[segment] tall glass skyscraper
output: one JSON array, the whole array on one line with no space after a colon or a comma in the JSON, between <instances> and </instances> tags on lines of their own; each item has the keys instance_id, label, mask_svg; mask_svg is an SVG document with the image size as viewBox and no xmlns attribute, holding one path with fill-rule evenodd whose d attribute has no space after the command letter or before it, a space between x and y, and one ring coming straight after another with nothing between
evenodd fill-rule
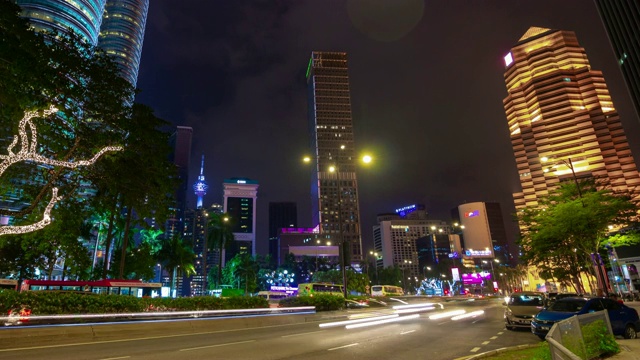
<instances>
[{"instance_id":1,"label":"tall glass skyscraper","mask_svg":"<svg viewBox=\"0 0 640 360\"><path fill-rule=\"evenodd\" d=\"M356 174L356 155L352 119L349 78L346 52L322 52L314 51L311 55L306 74L308 90L308 116L315 167L312 177L312 220L314 225L318 224L320 232L326 237L346 243L346 259L353 264L362 261L362 252L358 190Z\"/></svg>"},{"instance_id":2,"label":"tall glass skyscraper","mask_svg":"<svg viewBox=\"0 0 640 360\"><path fill-rule=\"evenodd\" d=\"M17 0L16 3L23 9L22 16L29 19L32 26L38 31L56 31L62 33L67 33L69 28L80 36L87 42L95 46L97 43L105 4L105 0L77 0L73 1L57 0Z\"/></svg>"},{"instance_id":3,"label":"tall glass skyscraper","mask_svg":"<svg viewBox=\"0 0 640 360\"><path fill-rule=\"evenodd\" d=\"M107 0L106 3L99 38L98 46L114 58L124 78L135 87L137 82L138 71L141 57L147 16L149 5L149 0Z\"/></svg>"},{"instance_id":4,"label":"tall glass skyscraper","mask_svg":"<svg viewBox=\"0 0 640 360\"><path fill-rule=\"evenodd\" d=\"M508 94L503 101L522 190L513 194L516 209L538 205L539 199L547 196L560 182L592 177L607 181L613 191L632 191L640 185L640 177L625 134L601 71L592 69L584 49L580 45L574 32L531 27L504 58L506 67L504 76Z\"/></svg>"},{"instance_id":5,"label":"tall glass skyscraper","mask_svg":"<svg viewBox=\"0 0 640 360\"><path fill-rule=\"evenodd\" d=\"M636 0L595 0L599 13L604 25L623 76L634 105L637 114L640 119L640 3Z\"/></svg>"},{"instance_id":6,"label":"tall glass skyscraper","mask_svg":"<svg viewBox=\"0 0 640 360\"><path fill-rule=\"evenodd\" d=\"M149 0L15 0L22 9L22 16L28 19L36 31L57 31L61 33L67 33L70 29L91 45L100 47L108 54L112 56L121 71L121 75L135 87L137 80L149 4Z\"/></svg>"}]
</instances>

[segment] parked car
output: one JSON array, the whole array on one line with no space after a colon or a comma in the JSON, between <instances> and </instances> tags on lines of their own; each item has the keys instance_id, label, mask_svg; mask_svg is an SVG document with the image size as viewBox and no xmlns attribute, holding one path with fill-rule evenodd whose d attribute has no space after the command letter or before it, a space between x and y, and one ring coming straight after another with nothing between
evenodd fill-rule
<instances>
[{"instance_id":1,"label":"parked car","mask_svg":"<svg viewBox=\"0 0 640 360\"><path fill-rule=\"evenodd\" d=\"M607 310L614 335L621 335L628 339L633 339L637 338L637 332L640 328L638 312L634 309L608 298L599 298L568 297L558 299L550 306L537 314L531 323L531 329L532 333L543 339L554 324L559 321L563 320L575 315L579 315L593 312Z\"/></svg>"},{"instance_id":2,"label":"parked car","mask_svg":"<svg viewBox=\"0 0 640 360\"><path fill-rule=\"evenodd\" d=\"M505 301L504 305L506 306L504 314L505 326L508 330L513 330L517 328L530 328L532 319L537 313L543 309L545 298L545 294L541 292L517 292L511 294Z\"/></svg>"}]
</instances>

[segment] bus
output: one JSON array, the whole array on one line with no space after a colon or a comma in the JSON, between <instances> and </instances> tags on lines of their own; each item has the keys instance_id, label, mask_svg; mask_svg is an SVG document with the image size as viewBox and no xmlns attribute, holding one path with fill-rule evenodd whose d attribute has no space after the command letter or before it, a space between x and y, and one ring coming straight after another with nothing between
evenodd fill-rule
<instances>
[{"instance_id":1,"label":"bus","mask_svg":"<svg viewBox=\"0 0 640 360\"><path fill-rule=\"evenodd\" d=\"M343 285L332 284L328 283L304 283L298 285L298 296L314 296L314 294L322 294L337 295L344 296L343 289Z\"/></svg>"},{"instance_id":2,"label":"bus","mask_svg":"<svg viewBox=\"0 0 640 360\"><path fill-rule=\"evenodd\" d=\"M374 296L400 296L404 295L404 292L402 288L398 286L388 285L375 285L371 287L371 295Z\"/></svg>"},{"instance_id":3,"label":"bus","mask_svg":"<svg viewBox=\"0 0 640 360\"><path fill-rule=\"evenodd\" d=\"M106 294L125 295L139 297L157 297L161 296L162 283L146 283L139 280L121 280L107 279L105 280L96 280L92 281L86 280L23 280L19 291L59 291L78 292L98 294Z\"/></svg>"},{"instance_id":4,"label":"bus","mask_svg":"<svg viewBox=\"0 0 640 360\"><path fill-rule=\"evenodd\" d=\"M15 290L17 291L18 289L18 280L14 279L0 279L0 290L4 289Z\"/></svg>"}]
</instances>

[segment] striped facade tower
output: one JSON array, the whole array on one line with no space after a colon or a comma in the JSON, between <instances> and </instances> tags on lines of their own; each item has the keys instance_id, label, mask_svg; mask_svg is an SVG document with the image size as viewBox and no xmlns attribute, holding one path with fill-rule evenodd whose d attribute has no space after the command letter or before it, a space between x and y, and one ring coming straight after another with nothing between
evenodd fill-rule
<instances>
[{"instance_id":1,"label":"striped facade tower","mask_svg":"<svg viewBox=\"0 0 640 360\"><path fill-rule=\"evenodd\" d=\"M506 67L504 76L508 94L503 101L522 190L513 194L516 209L538 205L541 198L545 198L561 181L576 181L581 178L593 177L600 180L606 180L613 191L633 191L640 183L640 178L623 128L601 71L591 69L584 47L580 46L574 32L531 27L504 58Z\"/></svg>"}]
</instances>

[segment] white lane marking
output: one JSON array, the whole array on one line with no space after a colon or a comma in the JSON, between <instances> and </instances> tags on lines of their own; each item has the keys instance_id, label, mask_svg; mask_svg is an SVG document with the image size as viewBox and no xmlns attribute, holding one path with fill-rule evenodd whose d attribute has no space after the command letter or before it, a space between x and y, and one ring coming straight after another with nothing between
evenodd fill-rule
<instances>
[{"instance_id":1,"label":"white lane marking","mask_svg":"<svg viewBox=\"0 0 640 360\"><path fill-rule=\"evenodd\" d=\"M411 333L417 331L415 330L411 330L409 331L401 332L400 334L402 335Z\"/></svg>"},{"instance_id":2,"label":"white lane marking","mask_svg":"<svg viewBox=\"0 0 640 360\"><path fill-rule=\"evenodd\" d=\"M448 321L440 323L437 324L438 326L450 323L452 321Z\"/></svg>"},{"instance_id":3,"label":"white lane marking","mask_svg":"<svg viewBox=\"0 0 640 360\"><path fill-rule=\"evenodd\" d=\"M210 348L220 347L224 346L241 344L246 343L254 342L257 340L248 340L246 341L235 342L229 343L219 344L206 346L191 348L181 349L178 351L187 351L203 349Z\"/></svg>"},{"instance_id":4,"label":"white lane marking","mask_svg":"<svg viewBox=\"0 0 640 360\"><path fill-rule=\"evenodd\" d=\"M236 329L220 330L201 332L154 336L135 338L111 340L106 340L86 342L65 344L49 345L26 347L18 348L0 349L0 353L5 352L21 351L28 350L43 349L90 345L114 343L139 341L160 339L182 337L213 334L231 332L238 332L250 330L269 328L274 328L292 326L304 325L309 323L293 323L295 324L273 325L258 327L253 327Z\"/></svg>"},{"instance_id":5,"label":"white lane marking","mask_svg":"<svg viewBox=\"0 0 640 360\"><path fill-rule=\"evenodd\" d=\"M328 351L331 351L344 348L355 346L359 345L359 343L352 343L354 344L350 344L338 347L328 349Z\"/></svg>"},{"instance_id":6,"label":"white lane marking","mask_svg":"<svg viewBox=\"0 0 640 360\"><path fill-rule=\"evenodd\" d=\"M482 345L486 345L490 343L490 341L486 341L482 342Z\"/></svg>"},{"instance_id":7,"label":"white lane marking","mask_svg":"<svg viewBox=\"0 0 640 360\"><path fill-rule=\"evenodd\" d=\"M294 334L281 336L283 338L285 338L299 336L305 335L318 333L323 332L325 332L325 330L320 330L318 331L317 331L301 333Z\"/></svg>"},{"instance_id":8,"label":"white lane marking","mask_svg":"<svg viewBox=\"0 0 640 360\"><path fill-rule=\"evenodd\" d=\"M474 348L469 351L471 352L476 352L482 348L479 347L474 347Z\"/></svg>"},{"instance_id":9,"label":"white lane marking","mask_svg":"<svg viewBox=\"0 0 640 360\"><path fill-rule=\"evenodd\" d=\"M130 358L130 356L124 356L122 357L116 357L110 358L100 359L103 360L112 360L123 359Z\"/></svg>"},{"instance_id":10,"label":"white lane marking","mask_svg":"<svg viewBox=\"0 0 640 360\"><path fill-rule=\"evenodd\" d=\"M504 334L504 332L498 332L498 335L500 335Z\"/></svg>"},{"instance_id":11,"label":"white lane marking","mask_svg":"<svg viewBox=\"0 0 640 360\"><path fill-rule=\"evenodd\" d=\"M490 337L490 340L494 340L498 338L497 336L492 336L494 337Z\"/></svg>"}]
</instances>

